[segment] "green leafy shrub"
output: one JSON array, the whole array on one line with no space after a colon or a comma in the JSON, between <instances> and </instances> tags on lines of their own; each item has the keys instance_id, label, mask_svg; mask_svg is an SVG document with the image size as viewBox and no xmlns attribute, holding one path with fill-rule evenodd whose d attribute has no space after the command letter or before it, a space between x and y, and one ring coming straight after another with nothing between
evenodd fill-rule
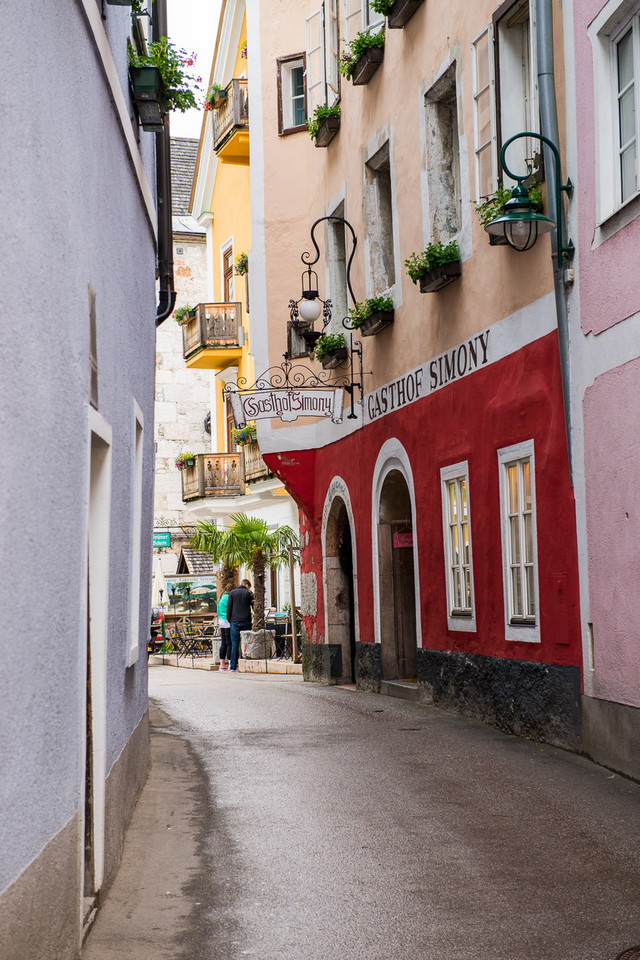
<instances>
[{"instance_id":1,"label":"green leafy shrub","mask_svg":"<svg viewBox=\"0 0 640 960\"><path fill-rule=\"evenodd\" d=\"M318 361L334 353L337 349L346 348L346 339L344 334L327 334L322 336L316 341L315 348L315 356Z\"/></svg>"},{"instance_id":2,"label":"green leafy shrub","mask_svg":"<svg viewBox=\"0 0 640 960\"><path fill-rule=\"evenodd\" d=\"M422 253L413 253L405 261L408 275L415 283L430 270L447 263L460 260L460 252L456 240L448 244L436 243L430 243Z\"/></svg>"},{"instance_id":3,"label":"green leafy shrub","mask_svg":"<svg viewBox=\"0 0 640 960\"><path fill-rule=\"evenodd\" d=\"M173 318L179 323L181 323L185 321L187 317L194 313L195 308L190 305L191 304L186 304L176 309L173 314Z\"/></svg>"},{"instance_id":4,"label":"green leafy shrub","mask_svg":"<svg viewBox=\"0 0 640 960\"><path fill-rule=\"evenodd\" d=\"M373 10L381 15L388 16L394 4L395 0L370 0L370 5Z\"/></svg>"},{"instance_id":5,"label":"green leafy shrub","mask_svg":"<svg viewBox=\"0 0 640 960\"><path fill-rule=\"evenodd\" d=\"M341 109L339 105L329 106L325 104L316 107L312 116L307 122L307 127L312 140L316 137L320 127L326 118L333 117L340 118Z\"/></svg>"},{"instance_id":6,"label":"green leafy shrub","mask_svg":"<svg viewBox=\"0 0 640 960\"><path fill-rule=\"evenodd\" d=\"M500 186L492 196L476 203L475 208L483 227L502 214L502 207L511 197L512 189ZM529 188L529 197L541 208L543 199L542 188L539 184Z\"/></svg>"},{"instance_id":7,"label":"green leafy shrub","mask_svg":"<svg viewBox=\"0 0 640 960\"><path fill-rule=\"evenodd\" d=\"M381 32L374 34L362 32L357 34L354 39L350 42L341 55L338 66L340 73L348 79L352 77L357 63L367 50L376 47L383 48L385 41L385 34L382 30Z\"/></svg>"},{"instance_id":8,"label":"green leafy shrub","mask_svg":"<svg viewBox=\"0 0 640 960\"><path fill-rule=\"evenodd\" d=\"M357 330L364 322L364 321L379 311L394 311L394 306L392 298L388 297L377 297L356 303L354 307L350 309L349 314L353 327Z\"/></svg>"},{"instance_id":9,"label":"green leafy shrub","mask_svg":"<svg viewBox=\"0 0 640 960\"><path fill-rule=\"evenodd\" d=\"M195 54L189 54L183 49L179 49L165 37L148 44L148 54L138 53L129 45L129 58L131 66L138 67L153 66L159 69L163 83L169 109L184 112L192 108L198 108L198 102L196 97L202 78L193 76L184 68L192 66L195 62Z\"/></svg>"}]
</instances>

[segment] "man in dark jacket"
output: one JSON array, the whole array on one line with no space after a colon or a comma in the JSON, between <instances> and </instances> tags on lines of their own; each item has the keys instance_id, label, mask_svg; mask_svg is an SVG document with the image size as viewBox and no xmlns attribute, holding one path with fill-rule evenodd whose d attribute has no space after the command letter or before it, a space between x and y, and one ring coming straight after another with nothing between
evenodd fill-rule
<instances>
[{"instance_id":1,"label":"man in dark jacket","mask_svg":"<svg viewBox=\"0 0 640 960\"><path fill-rule=\"evenodd\" d=\"M229 671L233 672L237 671L240 643L240 633L244 630L250 630L252 622L251 615L251 609L253 602L253 595L251 591L251 583L247 580L243 580L239 586L230 592L227 609L227 619L230 625L231 647L231 657Z\"/></svg>"}]
</instances>

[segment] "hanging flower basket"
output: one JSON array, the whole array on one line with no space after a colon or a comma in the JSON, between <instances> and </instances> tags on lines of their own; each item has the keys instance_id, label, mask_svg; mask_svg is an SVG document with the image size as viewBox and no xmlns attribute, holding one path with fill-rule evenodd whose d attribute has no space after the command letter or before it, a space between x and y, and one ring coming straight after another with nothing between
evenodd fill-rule
<instances>
[{"instance_id":1,"label":"hanging flower basket","mask_svg":"<svg viewBox=\"0 0 640 960\"><path fill-rule=\"evenodd\" d=\"M315 139L315 147L327 147L339 131L340 127L340 117L327 117L319 126Z\"/></svg>"},{"instance_id":2,"label":"hanging flower basket","mask_svg":"<svg viewBox=\"0 0 640 960\"><path fill-rule=\"evenodd\" d=\"M389 12L387 21L389 28L402 28L416 12L422 4L424 0L395 0Z\"/></svg>"},{"instance_id":3,"label":"hanging flower basket","mask_svg":"<svg viewBox=\"0 0 640 960\"><path fill-rule=\"evenodd\" d=\"M366 85L382 64L384 56L384 46L369 47L359 59L354 67L351 79L354 85Z\"/></svg>"},{"instance_id":4,"label":"hanging flower basket","mask_svg":"<svg viewBox=\"0 0 640 960\"><path fill-rule=\"evenodd\" d=\"M363 336L373 336L377 334L388 326L394 322L394 311L381 310L373 313L363 321L359 329L359 333Z\"/></svg>"},{"instance_id":5,"label":"hanging flower basket","mask_svg":"<svg viewBox=\"0 0 640 960\"><path fill-rule=\"evenodd\" d=\"M168 105L160 69L155 66L129 66L129 74L133 98L136 104L140 122L144 130L148 132L161 132L164 128L165 117L168 113Z\"/></svg>"},{"instance_id":6,"label":"hanging flower basket","mask_svg":"<svg viewBox=\"0 0 640 960\"><path fill-rule=\"evenodd\" d=\"M175 467L181 471L188 467L191 467L195 465L195 453L187 451L179 454L175 461Z\"/></svg>"},{"instance_id":7,"label":"hanging flower basket","mask_svg":"<svg viewBox=\"0 0 640 960\"><path fill-rule=\"evenodd\" d=\"M420 291L422 293L436 292L452 282L461 275L461 261L457 260L437 266L428 271L419 279Z\"/></svg>"},{"instance_id":8,"label":"hanging flower basket","mask_svg":"<svg viewBox=\"0 0 640 960\"><path fill-rule=\"evenodd\" d=\"M324 369L332 369L341 365L348 358L348 351L346 347L340 347L322 358L321 362Z\"/></svg>"}]
</instances>

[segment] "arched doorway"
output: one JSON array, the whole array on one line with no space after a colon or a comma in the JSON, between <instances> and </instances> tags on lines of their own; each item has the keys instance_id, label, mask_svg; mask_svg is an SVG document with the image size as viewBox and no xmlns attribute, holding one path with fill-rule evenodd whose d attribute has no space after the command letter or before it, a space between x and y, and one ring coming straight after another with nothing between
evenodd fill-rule
<instances>
[{"instance_id":1,"label":"arched doorway","mask_svg":"<svg viewBox=\"0 0 640 960\"><path fill-rule=\"evenodd\" d=\"M352 531L346 504L339 495L333 499L326 521L324 558L325 564L325 595L327 642L331 644L340 644L342 664L342 680L346 682L355 682L355 657L356 643L354 569Z\"/></svg>"},{"instance_id":2,"label":"arched doorway","mask_svg":"<svg viewBox=\"0 0 640 960\"><path fill-rule=\"evenodd\" d=\"M380 632L383 679L415 680L417 675L417 642L414 561L414 528L411 498L406 479L400 470L392 469L386 474L380 493L378 515L378 553Z\"/></svg>"}]
</instances>

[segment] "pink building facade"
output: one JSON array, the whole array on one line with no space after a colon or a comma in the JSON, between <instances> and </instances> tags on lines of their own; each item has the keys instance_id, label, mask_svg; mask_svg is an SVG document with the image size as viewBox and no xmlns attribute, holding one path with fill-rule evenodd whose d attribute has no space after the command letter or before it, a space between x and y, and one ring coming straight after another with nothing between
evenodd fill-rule
<instances>
[{"instance_id":1,"label":"pink building facade","mask_svg":"<svg viewBox=\"0 0 640 960\"><path fill-rule=\"evenodd\" d=\"M638 170L640 127L640 2L583 0L567 12L566 55L570 132L569 173L576 172L577 188L570 209L570 227L576 241L575 282L569 296L572 354L572 444L577 511L584 668L583 748L594 759L635 777L640 777L640 622L636 611L640 577L640 495L637 480L640 470L638 431L640 416L640 185Z\"/></svg>"}]
</instances>

